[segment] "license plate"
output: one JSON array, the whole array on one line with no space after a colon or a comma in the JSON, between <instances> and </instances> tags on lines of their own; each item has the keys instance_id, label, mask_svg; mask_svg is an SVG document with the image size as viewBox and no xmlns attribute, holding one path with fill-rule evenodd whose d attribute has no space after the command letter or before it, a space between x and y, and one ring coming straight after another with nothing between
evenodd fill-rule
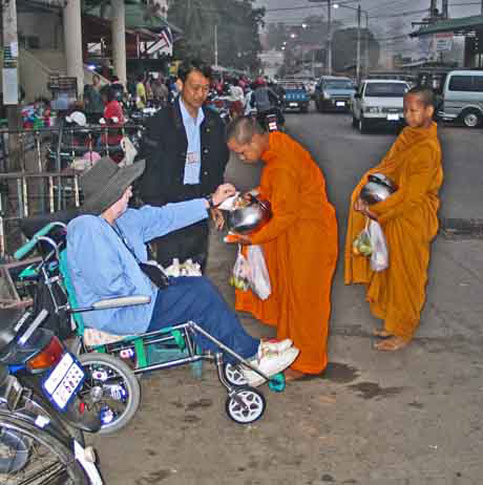
<instances>
[{"instance_id":1,"label":"license plate","mask_svg":"<svg viewBox=\"0 0 483 485\"><path fill-rule=\"evenodd\" d=\"M387 114L387 120L390 121L398 121L399 119L399 114L395 113L391 113Z\"/></svg>"},{"instance_id":2,"label":"license plate","mask_svg":"<svg viewBox=\"0 0 483 485\"><path fill-rule=\"evenodd\" d=\"M337 107L343 107L347 104L343 101L337 101L336 104Z\"/></svg>"},{"instance_id":3,"label":"license plate","mask_svg":"<svg viewBox=\"0 0 483 485\"><path fill-rule=\"evenodd\" d=\"M70 353L65 353L62 358L50 374L43 383L44 390L49 398L60 410L64 410L67 405L76 394L84 379L85 375L84 371L80 365Z\"/></svg>"},{"instance_id":4,"label":"license plate","mask_svg":"<svg viewBox=\"0 0 483 485\"><path fill-rule=\"evenodd\" d=\"M297 107L298 105L298 103L294 102L289 103L289 106L292 107Z\"/></svg>"}]
</instances>

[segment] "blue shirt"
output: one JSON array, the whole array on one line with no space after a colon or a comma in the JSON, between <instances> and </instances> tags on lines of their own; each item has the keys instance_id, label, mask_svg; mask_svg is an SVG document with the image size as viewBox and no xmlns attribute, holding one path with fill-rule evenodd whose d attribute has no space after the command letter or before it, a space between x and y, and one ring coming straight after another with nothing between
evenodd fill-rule
<instances>
[{"instance_id":1,"label":"blue shirt","mask_svg":"<svg viewBox=\"0 0 483 485\"><path fill-rule=\"evenodd\" d=\"M188 143L187 151L184 174L184 184L200 184L201 160L201 132L200 127L205 118L204 111L200 107L196 120L190 115L180 95L179 100L180 110L187 137Z\"/></svg>"},{"instance_id":2,"label":"blue shirt","mask_svg":"<svg viewBox=\"0 0 483 485\"><path fill-rule=\"evenodd\" d=\"M140 295L151 297L149 304L87 312L82 315L86 326L120 335L138 334L146 331L150 322L158 290L140 268L134 257L116 233L111 225L99 216L89 215L82 215L69 222L67 230L67 258L69 271L79 307L88 307L99 300L117 297ZM202 220L208 216L204 198L189 201L166 205L162 207L145 206L138 210L129 209L115 221L125 237L129 246L140 261L147 261L146 243L155 238Z\"/></svg>"}]
</instances>

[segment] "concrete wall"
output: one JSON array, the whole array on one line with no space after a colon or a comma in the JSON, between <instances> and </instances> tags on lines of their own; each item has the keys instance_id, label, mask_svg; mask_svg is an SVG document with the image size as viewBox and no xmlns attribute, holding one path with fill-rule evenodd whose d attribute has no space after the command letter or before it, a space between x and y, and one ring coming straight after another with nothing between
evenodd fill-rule
<instances>
[{"instance_id":1,"label":"concrete wall","mask_svg":"<svg viewBox=\"0 0 483 485\"><path fill-rule=\"evenodd\" d=\"M36 37L39 43L38 48L43 49L63 49L63 40L62 21L60 15L53 13L25 13L23 12L18 14L18 31L20 44L22 45L22 38L26 39L25 47L30 48L28 38Z\"/></svg>"}]
</instances>

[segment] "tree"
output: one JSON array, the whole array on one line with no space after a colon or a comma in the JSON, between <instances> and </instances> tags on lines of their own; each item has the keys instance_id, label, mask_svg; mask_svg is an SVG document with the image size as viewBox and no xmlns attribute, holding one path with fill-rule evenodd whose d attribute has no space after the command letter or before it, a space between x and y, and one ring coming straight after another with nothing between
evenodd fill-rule
<instances>
[{"instance_id":1,"label":"tree","mask_svg":"<svg viewBox=\"0 0 483 485\"><path fill-rule=\"evenodd\" d=\"M253 7L254 0L177 0L168 10L168 20L183 30L183 38L175 47L175 57L181 59L193 56L200 57L212 63L215 63L215 26L217 26L218 50L218 63L225 67L231 67L243 70L249 69L255 70L259 67L258 54L261 50L258 30L263 21L265 10Z\"/></svg>"},{"instance_id":2,"label":"tree","mask_svg":"<svg viewBox=\"0 0 483 485\"><path fill-rule=\"evenodd\" d=\"M334 71L341 72L354 69L357 61L356 57L357 47L357 28L348 28L335 31L332 39ZM364 62L364 52L366 35L368 36L369 62L369 68L378 64L380 51L379 44L370 30L365 29L361 29L360 36L361 62Z\"/></svg>"}]
</instances>

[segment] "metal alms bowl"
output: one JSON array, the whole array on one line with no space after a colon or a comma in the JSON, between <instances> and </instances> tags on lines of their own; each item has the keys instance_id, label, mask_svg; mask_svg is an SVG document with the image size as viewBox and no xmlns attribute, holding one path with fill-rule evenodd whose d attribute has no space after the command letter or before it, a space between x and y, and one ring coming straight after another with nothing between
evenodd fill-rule
<instances>
[{"instance_id":1,"label":"metal alms bowl","mask_svg":"<svg viewBox=\"0 0 483 485\"><path fill-rule=\"evenodd\" d=\"M369 204L369 205L384 201L397 190L397 186L385 175L376 173L377 174L372 174L368 177L368 181L361 190L360 195L361 199Z\"/></svg>"},{"instance_id":2,"label":"metal alms bowl","mask_svg":"<svg viewBox=\"0 0 483 485\"><path fill-rule=\"evenodd\" d=\"M258 229L271 219L272 214L269 202L264 200L260 200L253 196L248 205L244 207L235 209L227 213L227 226L230 231L237 234L246 235L250 234Z\"/></svg>"}]
</instances>

